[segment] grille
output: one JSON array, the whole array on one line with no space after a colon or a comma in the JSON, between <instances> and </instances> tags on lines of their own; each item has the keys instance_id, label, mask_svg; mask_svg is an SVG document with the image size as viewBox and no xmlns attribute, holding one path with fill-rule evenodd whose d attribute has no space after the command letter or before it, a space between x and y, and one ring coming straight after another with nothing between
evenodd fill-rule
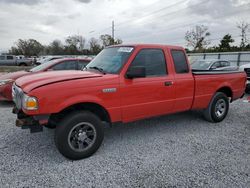
<instances>
[{"instance_id":1,"label":"grille","mask_svg":"<svg viewBox=\"0 0 250 188\"><path fill-rule=\"evenodd\" d=\"M12 93L13 101L15 104L17 108L17 109L21 109L22 107L22 97L23 93L21 89L22 88L20 88L14 84L13 83L12 89Z\"/></svg>"},{"instance_id":2,"label":"grille","mask_svg":"<svg viewBox=\"0 0 250 188\"><path fill-rule=\"evenodd\" d=\"M246 73L248 78L250 78L250 68L245 68L247 69L244 69Z\"/></svg>"}]
</instances>

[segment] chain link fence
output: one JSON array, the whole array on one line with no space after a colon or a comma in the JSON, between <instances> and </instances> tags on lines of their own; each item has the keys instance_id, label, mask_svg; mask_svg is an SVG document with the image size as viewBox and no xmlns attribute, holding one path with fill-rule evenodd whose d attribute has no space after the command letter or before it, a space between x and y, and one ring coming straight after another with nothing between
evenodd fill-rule
<instances>
[{"instance_id":1,"label":"chain link fence","mask_svg":"<svg viewBox=\"0 0 250 188\"><path fill-rule=\"evenodd\" d=\"M218 60L226 60L232 62L233 65L238 66L239 66L250 63L250 51L245 51L247 52L227 52L209 53L192 53L188 54L189 60L192 63L198 60L205 60L209 59Z\"/></svg>"}]
</instances>

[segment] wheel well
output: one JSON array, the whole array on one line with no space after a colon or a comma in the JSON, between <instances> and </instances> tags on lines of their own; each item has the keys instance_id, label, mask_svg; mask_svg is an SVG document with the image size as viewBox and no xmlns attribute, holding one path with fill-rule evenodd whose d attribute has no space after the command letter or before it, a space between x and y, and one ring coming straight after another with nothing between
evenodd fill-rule
<instances>
[{"instance_id":1,"label":"wheel well","mask_svg":"<svg viewBox=\"0 0 250 188\"><path fill-rule=\"evenodd\" d=\"M225 94L227 95L225 96L232 98L233 97L232 90L228 87L223 87L218 90L217 91L217 92L221 92Z\"/></svg>"},{"instance_id":2,"label":"wheel well","mask_svg":"<svg viewBox=\"0 0 250 188\"><path fill-rule=\"evenodd\" d=\"M20 62L22 63L19 63L19 66L23 65L26 66L28 65L24 62Z\"/></svg>"},{"instance_id":3,"label":"wheel well","mask_svg":"<svg viewBox=\"0 0 250 188\"><path fill-rule=\"evenodd\" d=\"M60 121L60 120L68 114L73 111L80 110L78 111L83 110L89 111L91 112L98 116L101 120L102 121L104 121L110 123L111 121L109 114L105 108L98 104L94 103L80 103L68 107L60 112L56 114L51 114L49 121L50 121L56 124L56 122Z\"/></svg>"}]
</instances>

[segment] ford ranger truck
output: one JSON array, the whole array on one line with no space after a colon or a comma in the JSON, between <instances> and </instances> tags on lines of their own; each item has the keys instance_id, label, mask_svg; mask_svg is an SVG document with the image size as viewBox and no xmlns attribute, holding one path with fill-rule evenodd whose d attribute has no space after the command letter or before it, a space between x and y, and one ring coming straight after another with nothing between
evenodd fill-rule
<instances>
[{"instance_id":1,"label":"ford ranger truck","mask_svg":"<svg viewBox=\"0 0 250 188\"><path fill-rule=\"evenodd\" d=\"M245 72L235 71L213 71L191 70L184 48L175 46L159 45L122 45L107 47L102 51L85 67L83 71L68 71L46 72L24 77L17 79L13 85L13 98L15 105L13 112L17 114L16 126L23 128L29 128L31 132L42 131L43 126L51 128L55 128L55 143L61 154L70 159L76 160L88 157L95 153L102 143L104 136L103 128L105 124L113 124L117 122L124 123L130 122L147 118L191 110L201 110L204 114L204 118L210 122L216 123L221 121L227 116L229 108L229 103L242 97L244 93L246 82L246 76Z\"/></svg>"}]
</instances>

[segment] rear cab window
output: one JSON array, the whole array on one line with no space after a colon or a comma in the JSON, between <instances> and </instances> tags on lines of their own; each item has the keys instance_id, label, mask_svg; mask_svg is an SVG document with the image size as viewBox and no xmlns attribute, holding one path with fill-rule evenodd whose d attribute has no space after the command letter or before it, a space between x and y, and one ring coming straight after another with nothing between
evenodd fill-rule
<instances>
[{"instance_id":1,"label":"rear cab window","mask_svg":"<svg viewBox=\"0 0 250 188\"><path fill-rule=\"evenodd\" d=\"M175 70L176 73L179 74L189 73L189 68L185 53L183 52L185 51L172 49L171 52L172 57L173 59Z\"/></svg>"}]
</instances>

